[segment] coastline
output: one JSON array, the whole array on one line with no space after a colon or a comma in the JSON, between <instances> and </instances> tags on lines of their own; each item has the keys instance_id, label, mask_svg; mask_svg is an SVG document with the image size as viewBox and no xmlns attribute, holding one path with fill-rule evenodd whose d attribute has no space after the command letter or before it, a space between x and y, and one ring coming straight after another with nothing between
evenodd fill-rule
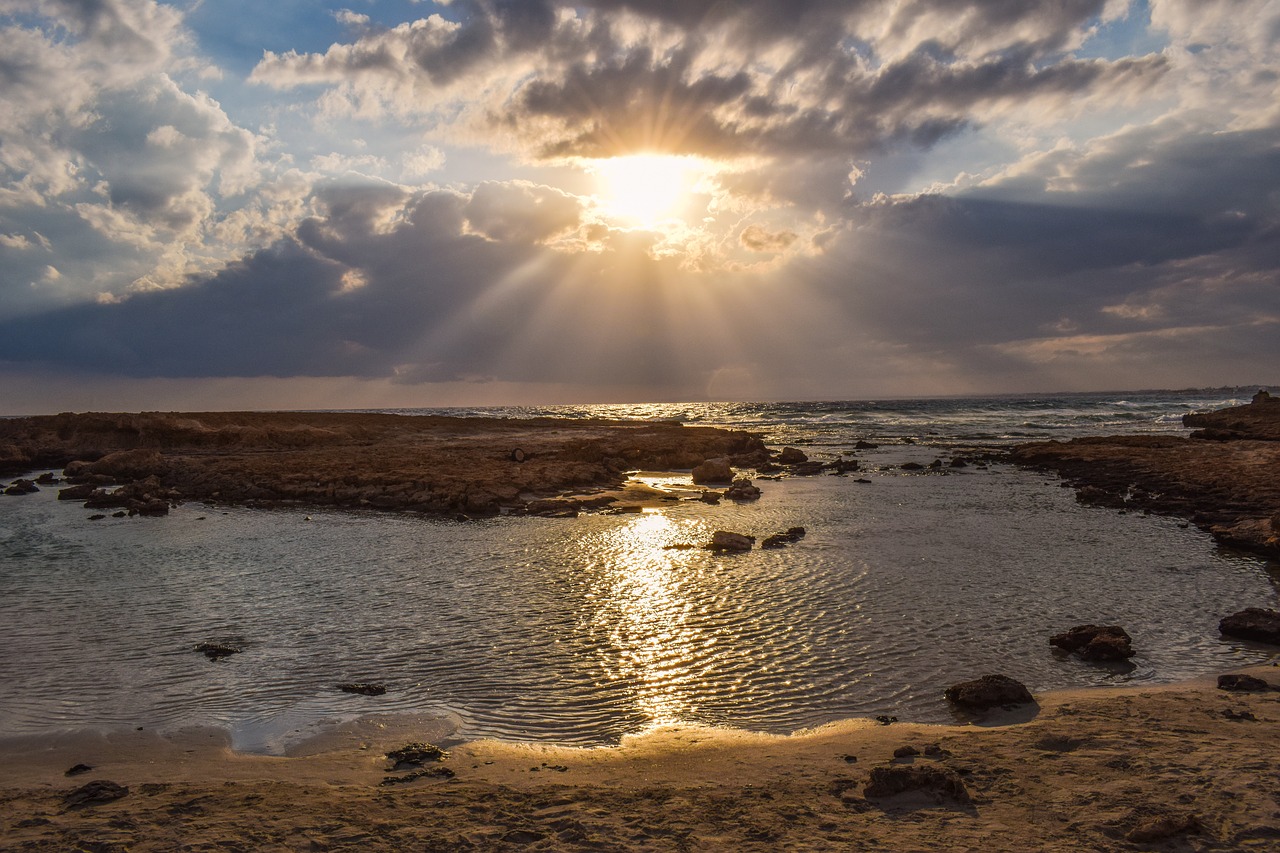
<instances>
[{"instance_id":1,"label":"coastline","mask_svg":"<svg viewBox=\"0 0 1280 853\"><path fill-rule=\"evenodd\" d=\"M677 726L634 737L615 747L583 748L487 741L457 744L443 763L454 775L380 786L391 773L384 753L417 739L411 720L369 718L341 727L284 758L237 754L217 732L191 732L171 738L133 732L63 738L53 743L0 743L0 797L4 850L341 849L823 849L844 845L901 850L950 849L1022 850L1141 849L1272 849L1280 835L1279 786L1269 772L1280 730L1274 666L1248 670L1272 682L1273 692L1239 693L1220 691L1210 678L1175 685L1066 691L1038 696L1032 718L999 725L929 725L850 720L787 736ZM962 785L885 795L867 788L876 767L933 767ZM125 796L99 804L70 807L64 797L89 780L109 780L129 788ZM63 771L81 761L93 770L70 779ZM906 746L923 754L894 758Z\"/></svg>"}]
</instances>

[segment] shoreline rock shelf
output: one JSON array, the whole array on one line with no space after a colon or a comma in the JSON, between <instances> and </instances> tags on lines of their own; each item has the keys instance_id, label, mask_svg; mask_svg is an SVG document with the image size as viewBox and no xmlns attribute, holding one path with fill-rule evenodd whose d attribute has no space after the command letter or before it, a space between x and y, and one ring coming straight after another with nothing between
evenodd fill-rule
<instances>
[{"instance_id":1,"label":"shoreline rock shelf","mask_svg":"<svg viewBox=\"0 0 1280 853\"><path fill-rule=\"evenodd\" d=\"M1076 488L1080 503L1131 511L1135 510L1184 517L1210 533L1219 543L1268 557L1280 557L1280 479L1275 472L1280 469L1280 401L1267 400L1207 413L1188 414L1183 418L1185 426L1198 428L1188 437L1172 435L1139 435L1080 438L1065 442L1051 441L1016 445L1010 452L1010 461L1024 466L1054 471Z\"/></svg>"},{"instance_id":2,"label":"shoreline rock shelf","mask_svg":"<svg viewBox=\"0 0 1280 853\"><path fill-rule=\"evenodd\" d=\"M163 501L196 500L264 507L299 506L416 511L433 514L493 515L521 511L531 501L623 485L629 470L689 470L712 458L742 466L768 458L761 438L746 432L671 423L597 420L462 418L364 413L213 413L67 414L0 421L0 473L63 468L72 484L58 496L64 499L139 502L158 514ZM126 487L122 495L104 489L108 484Z\"/></svg>"}]
</instances>

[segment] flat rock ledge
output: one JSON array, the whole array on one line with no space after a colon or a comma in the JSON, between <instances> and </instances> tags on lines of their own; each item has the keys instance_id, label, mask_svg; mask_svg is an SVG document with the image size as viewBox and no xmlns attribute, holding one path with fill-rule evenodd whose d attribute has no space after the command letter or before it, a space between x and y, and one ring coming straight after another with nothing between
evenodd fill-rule
<instances>
[{"instance_id":1,"label":"flat rock ledge","mask_svg":"<svg viewBox=\"0 0 1280 853\"><path fill-rule=\"evenodd\" d=\"M633 470L690 470L712 458L735 466L768 457L761 438L746 432L659 422L550 419L463 418L365 413L248 413L67 414L0 421L0 473L62 468L85 498L122 502L142 495L107 493L102 487L147 483L147 493L172 502L196 500L263 507L295 506L412 511L434 514L481 516L524 512L529 501L620 487Z\"/></svg>"},{"instance_id":2,"label":"flat rock ledge","mask_svg":"<svg viewBox=\"0 0 1280 853\"><path fill-rule=\"evenodd\" d=\"M1214 536L1221 544L1267 557L1280 557L1280 478L1274 475L1280 468L1280 400L1260 397L1259 402L1209 413L1184 415L1184 426L1199 428L1186 437L1171 435L1141 435L1096 437L1022 444L1010 449L1009 459L1017 464L1056 472L1077 490L1077 500L1084 504L1125 511L1150 512L1186 518Z\"/></svg>"}]
</instances>

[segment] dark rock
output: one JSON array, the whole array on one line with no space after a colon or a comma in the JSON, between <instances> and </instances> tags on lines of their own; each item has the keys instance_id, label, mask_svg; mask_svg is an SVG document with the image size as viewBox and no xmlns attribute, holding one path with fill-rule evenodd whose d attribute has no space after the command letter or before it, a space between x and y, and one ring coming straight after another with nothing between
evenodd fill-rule
<instances>
[{"instance_id":1,"label":"dark rock","mask_svg":"<svg viewBox=\"0 0 1280 853\"><path fill-rule=\"evenodd\" d=\"M1272 644L1280 645L1280 612L1258 608L1248 608L1224 618L1219 622L1219 630L1224 635Z\"/></svg>"},{"instance_id":2,"label":"dark rock","mask_svg":"<svg viewBox=\"0 0 1280 853\"><path fill-rule=\"evenodd\" d=\"M1257 721L1256 716L1251 712L1247 710L1239 711L1232 709L1225 709L1222 713L1223 717L1229 720L1236 721Z\"/></svg>"},{"instance_id":3,"label":"dark rock","mask_svg":"<svg viewBox=\"0 0 1280 853\"><path fill-rule=\"evenodd\" d=\"M383 684L365 683L343 683L336 685L337 689L347 693L371 696L378 696L383 695L387 692L387 688Z\"/></svg>"},{"instance_id":4,"label":"dark rock","mask_svg":"<svg viewBox=\"0 0 1280 853\"><path fill-rule=\"evenodd\" d=\"M1268 391L1264 389L1260 389L1252 398L1251 403L1257 405L1263 404L1276 401Z\"/></svg>"},{"instance_id":5,"label":"dark rock","mask_svg":"<svg viewBox=\"0 0 1280 853\"><path fill-rule=\"evenodd\" d=\"M1085 660L1096 661L1122 660L1134 656L1130 637L1120 626L1101 626L1090 624L1074 627L1066 632L1055 635L1048 640L1050 645L1075 653Z\"/></svg>"},{"instance_id":6,"label":"dark rock","mask_svg":"<svg viewBox=\"0 0 1280 853\"><path fill-rule=\"evenodd\" d=\"M715 531L708 549L718 551L748 551L752 549L755 541L755 537L728 531Z\"/></svg>"},{"instance_id":7,"label":"dark rock","mask_svg":"<svg viewBox=\"0 0 1280 853\"><path fill-rule=\"evenodd\" d=\"M35 481L37 484L44 485L54 485L60 482L59 478L52 472L44 472L37 477Z\"/></svg>"},{"instance_id":8,"label":"dark rock","mask_svg":"<svg viewBox=\"0 0 1280 853\"><path fill-rule=\"evenodd\" d=\"M513 462L521 463L525 461L527 457L525 451L519 448L516 448L510 451L509 457Z\"/></svg>"},{"instance_id":9,"label":"dark rock","mask_svg":"<svg viewBox=\"0 0 1280 853\"><path fill-rule=\"evenodd\" d=\"M719 504L723 496L723 493L710 490L704 490L700 495L698 499L700 501L707 504L714 505Z\"/></svg>"},{"instance_id":10,"label":"dark rock","mask_svg":"<svg viewBox=\"0 0 1280 853\"><path fill-rule=\"evenodd\" d=\"M1218 689L1235 692L1249 692L1266 691L1270 689L1270 685L1262 679L1245 674L1225 674L1219 676L1217 680Z\"/></svg>"},{"instance_id":11,"label":"dark rock","mask_svg":"<svg viewBox=\"0 0 1280 853\"><path fill-rule=\"evenodd\" d=\"M931 469L938 469L942 468L943 464L941 459L935 459L927 466Z\"/></svg>"},{"instance_id":12,"label":"dark rock","mask_svg":"<svg viewBox=\"0 0 1280 853\"><path fill-rule=\"evenodd\" d=\"M962 457L953 457L950 462L950 467L955 468L967 468L969 463Z\"/></svg>"},{"instance_id":13,"label":"dark rock","mask_svg":"<svg viewBox=\"0 0 1280 853\"><path fill-rule=\"evenodd\" d=\"M859 450L868 449L878 449L880 445L863 440L860 440L855 443L854 447Z\"/></svg>"},{"instance_id":14,"label":"dark rock","mask_svg":"<svg viewBox=\"0 0 1280 853\"><path fill-rule=\"evenodd\" d=\"M154 517L165 516L169 513L170 509L169 503L165 500L161 499L149 499L151 500L131 501L128 507L129 514L136 514L148 517Z\"/></svg>"},{"instance_id":15,"label":"dark rock","mask_svg":"<svg viewBox=\"0 0 1280 853\"><path fill-rule=\"evenodd\" d=\"M883 715L877 715L874 719L881 725L887 726L898 721L897 716Z\"/></svg>"},{"instance_id":16,"label":"dark rock","mask_svg":"<svg viewBox=\"0 0 1280 853\"><path fill-rule=\"evenodd\" d=\"M40 491L34 481L27 479L19 479L4 490L4 495L22 495L35 493Z\"/></svg>"},{"instance_id":17,"label":"dark rock","mask_svg":"<svg viewBox=\"0 0 1280 853\"><path fill-rule=\"evenodd\" d=\"M761 474L770 474L782 470L782 467L772 462L765 462L754 467L756 471Z\"/></svg>"},{"instance_id":18,"label":"dark rock","mask_svg":"<svg viewBox=\"0 0 1280 853\"><path fill-rule=\"evenodd\" d=\"M122 798L128 795L129 788L107 780L94 780L65 794L63 800L66 807L74 809L111 802Z\"/></svg>"},{"instance_id":19,"label":"dark rock","mask_svg":"<svg viewBox=\"0 0 1280 853\"><path fill-rule=\"evenodd\" d=\"M859 470L859 462L854 459L840 459L828 464L828 469L833 471L836 475L841 475Z\"/></svg>"},{"instance_id":20,"label":"dark rock","mask_svg":"<svg viewBox=\"0 0 1280 853\"><path fill-rule=\"evenodd\" d=\"M127 512L123 511L118 511L110 515L115 518L122 518L127 516Z\"/></svg>"},{"instance_id":21,"label":"dark rock","mask_svg":"<svg viewBox=\"0 0 1280 853\"><path fill-rule=\"evenodd\" d=\"M401 769L407 766L420 766L428 762L442 762L448 757L448 753L436 745L422 742L413 742L386 754L385 757L394 763L392 769Z\"/></svg>"},{"instance_id":22,"label":"dark rock","mask_svg":"<svg viewBox=\"0 0 1280 853\"><path fill-rule=\"evenodd\" d=\"M94 767L82 763L78 763L65 771L64 775L68 777L82 774L91 771Z\"/></svg>"},{"instance_id":23,"label":"dark rock","mask_svg":"<svg viewBox=\"0 0 1280 853\"><path fill-rule=\"evenodd\" d=\"M240 648L224 644L208 642L195 645L195 651L202 653L210 660L216 660L242 652Z\"/></svg>"},{"instance_id":24,"label":"dark rock","mask_svg":"<svg viewBox=\"0 0 1280 853\"><path fill-rule=\"evenodd\" d=\"M902 758L915 757L921 754L919 750L913 746L909 745L905 745L894 750L894 758Z\"/></svg>"},{"instance_id":25,"label":"dark rock","mask_svg":"<svg viewBox=\"0 0 1280 853\"><path fill-rule=\"evenodd\" d=\"M730 483L733 479L733 473L732 468L728 460L724 458L706 460L692 469L692 480L694 484L707 484Z\"/></svg>"},{"instance_id":26,"label":"dark rock","mask_svg":"<svg viewBox=\"0 0 1280 853\"><path fill-rule=\"evenodd\" d=\"M939 744L931 744L924 747L923 754L928 757L935 758L942 757L950 754L947 750L943 749Z\"/></svg>"},{"instance_id":27,"label":"dark rock","mask_svg":"<svg viewBox=\"0 0 1280 853\"><path fill-rule=\"evenodd\" d=\"M822 473L826 466L825 464L819 461L807 461L790 466L790 473L799 476L812 476Z\"/></svg>"},{"instance_id":28,"label":"dark rock","mask_svg":"<svg viewBox=\"0 0 1280 853\"><path fill-rule=\"evenodd\" d=\"M953 703L975 710L1034 702L1033 696L1022 683L1006 676L997 674L989 674L973 680L956 684L944 690L944 697Z\"/></svg>"},{"instance_id":29,"label":"dark rock","mask_svg":"<svg viewBox=\"0 0 1280 853\"><path fill-rule=\"evenodd\" d=\"M919 463L911 462L907 462L900 466L902 470L911 471L917 471L924 470L925 466Z\"/></svg>"},{"instance_id":30,"label":"dark rock","mask_svg":"<svg viewBox=\"0 0 1280 853\"><path fill-rule=\"evenodd\" d=\"M757 500L761 495L761 490L757 487L753 485L749 479L742 478L733 481L732 485L725 493L725 497L733 500L742 501Z\"/></svg>"},{"instance_id":31,"label":"dark rock","mask_svg":"<svg viewBox=\"0 0 1280 853\"><path fill-rule=\"evenodd\" d=\"M93 521L102 520L106 518L106 515L99 513L88 516L88 520Z\"/></svg>"},{"instance_id":32,"label":"dark rock","mask_svg":"<svg viewBox=\"0 0 1280 853\"><path fill-rule=\"evenodd\" d=\"M864 789L864 796L870 799L889 797L907 792L920 791L932 793L940 797L964 804L971 803L971 798L958 774L948 768L927 764L923 765L891 765L872 768L868 783Z\"/></svg>"},{"instance_id":33,"label":"dark rock","mask_svg":"<svg viewBox=\"0 0 1280 853\"><path fill-rule=\"evenodd\" d=\"M778 461L784 465L793 465L803 463L808 461L807 455L802 451L797 448L791 447L784 447L778 457Z\"/></svg>"}]
</instances>

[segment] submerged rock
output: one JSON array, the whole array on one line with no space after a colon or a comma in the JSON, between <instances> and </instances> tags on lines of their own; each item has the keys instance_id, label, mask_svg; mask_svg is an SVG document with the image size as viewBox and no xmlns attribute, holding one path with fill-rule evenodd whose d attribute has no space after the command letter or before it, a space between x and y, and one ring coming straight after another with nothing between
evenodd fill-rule
<instances>
[{"instance_id":1,"label":"submerged rock","mask_svg":"<svg viewBox=\"0 0 1280 853\"><path fill-rule=\"evenodd\" d=\"M202 653L210 660L216 660L239 653L243 650L237 647L218 643L210 643L206 642L195 645L195 651Z\"/></svg>"},{"instance_id":2,"label":"submerged rock","mask_svg":"<svg viewBox=\"0 0 1280 853\"><path fill-rule=\"evenodd\" d=\"M343 683L336 685L337 689L347 693L371 696L378 696L383 695L387 692L387 688L383 684L365 683Z\"/></svg>"},{"instance_id":3,"label":"submerged rock","mask_svg":"<svg viewBox=\"0 0 1280 853\"><path fill-rule=\"evenodd\" d=\"M1090 624L1073 627L1068 631L1052 636L1049 640L1050 645L1075 653L1085 660L1098 661L1123 660L1135 655L1131 647L1131 637L1119 626L1102 626Z\"/></svg>"},{"instance_id":4,"label":"submerged rock","mask_svg":"<svg viewBox=\"0 0 1280 853\"><path fill-rule=\"evenodd\" d=\"M785 547L785 545L797 542L805 536L807 532L804 527L791 527L787 531L770 535L762 543L762 548L778 548Z\"/></svg>"},{"instance_id":5,"label":"submerged rock","mask_svg":"<svg viewBox=\"0 0 1280 853\"><path fill-rule=\"evenodd\" d=\"M1224 635L1278 645L1280 645L1280 611L1258 608L1248 608L1224 618L1219 622L1219 630Z\"/></svg>"},{"instance_id":6,"label":"submerged rock","mask_svg":"<svg viewBox=\"0 0 1280 853\"><path fill-rule=\"evenodd\" d=\"M998 674L989 674L974 680L959 683L947 688L944 692L944 697L950 702L974 710L985 710L991 708L1030 703L1034 701L1033 696L1023 684L1009 677Z\"/></svg>"}]
</instances>

